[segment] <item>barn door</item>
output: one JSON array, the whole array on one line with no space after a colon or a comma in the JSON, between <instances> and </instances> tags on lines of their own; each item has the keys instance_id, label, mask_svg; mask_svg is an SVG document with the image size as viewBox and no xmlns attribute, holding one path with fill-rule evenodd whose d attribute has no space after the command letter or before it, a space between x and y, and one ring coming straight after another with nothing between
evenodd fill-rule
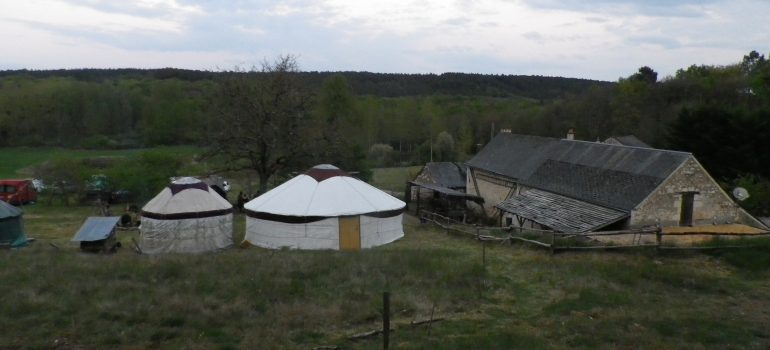
<instances>
[{"instance_id":1,"label":"barn door","mask_svg":"<svg viewBox=\"0 0 770 350\"><path fill-rule=\"evenodd\" d=\"M682 197L680 215L680 226L692 226L694 206L694 197L697 192L682 192Z\"/></svg>"},{"instance_id":2,"label":"barn door","mask_svg":"<svg viewBox=\"0 0 770 350\"><path fill-rule=\"evenodd\" d=\"M360 229L360 220L359 216L355 216L351 217L339 217L339 244L340 250L360 250L361 246Z\"/></svg>"}]
</instances>

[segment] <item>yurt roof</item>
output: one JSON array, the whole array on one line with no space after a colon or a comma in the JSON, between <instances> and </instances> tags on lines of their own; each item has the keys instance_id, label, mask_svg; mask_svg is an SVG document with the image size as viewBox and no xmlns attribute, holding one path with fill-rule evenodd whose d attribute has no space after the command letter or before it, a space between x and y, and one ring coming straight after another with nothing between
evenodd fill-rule
<instances>
[{"instance_id":1,"label":"yurt roof","mask_svg":"<svg viewBox=\"0 0 770 350\"><path fill-rule=\"evenodd\" d=\"M254 212L286 216L309 217L329 217L364 214L400 210L406 206L404 202L362 181L331 165L324 164L316 166L245 204L245 209Z\"/></svg>"},{"instance_id":2,"label":"yurt roof","mask_svg":"<svg viewBox=\"0 0 770 350\"><path fill-rule=\"evenodd\" d=\"M190 177L186 177L174 181L146 204L142 209L143 216L151 217L155 216L159 218L178 218L221 215L232 212L232 205L213 190L205 183L197 179Z\"/></svg>"},{"instance_id":3,"label":"yurt roof","mask_svg":"<svg viewBox=\"0 0 770 350\"><path fill-rule=\"evenodd\" d=\"M12 205L1 200L0 201L0 219L2 219L21 216L24 212L22 210Z\"/></svg>"}]
</instances>

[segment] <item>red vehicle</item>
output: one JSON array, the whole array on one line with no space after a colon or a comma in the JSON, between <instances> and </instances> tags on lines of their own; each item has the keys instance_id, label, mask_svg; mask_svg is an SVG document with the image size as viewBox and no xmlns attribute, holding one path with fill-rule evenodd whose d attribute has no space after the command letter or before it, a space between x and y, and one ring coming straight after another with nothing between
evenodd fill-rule
<instances>
[{"instance_id":1,"label":"red vehicle","mask_svg":"<svg viewBox=\"0 0 770 350\"><path fill-rule=\"evenodd\" d=\"M15 205L28 203L37 201L37 192L31 180L0 180L0 200L2 200Z\"/></svg>"}]
</instances>

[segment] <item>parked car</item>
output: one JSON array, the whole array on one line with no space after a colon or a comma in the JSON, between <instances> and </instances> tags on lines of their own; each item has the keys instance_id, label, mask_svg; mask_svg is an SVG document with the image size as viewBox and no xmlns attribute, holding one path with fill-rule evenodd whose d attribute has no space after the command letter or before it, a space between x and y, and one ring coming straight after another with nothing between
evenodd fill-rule
<instances>
[{"instance_id":1,"label":"parked car","mask_svg":"<svg viewBox=\"0 0 770 350\"><path fill-rule=\"evenodd\" d=\"M0 200L2 200L15 205L24 204L37 201L37 192L31 180L5 179L7 180L0 180Z\"/></svg>"}]
</instances>

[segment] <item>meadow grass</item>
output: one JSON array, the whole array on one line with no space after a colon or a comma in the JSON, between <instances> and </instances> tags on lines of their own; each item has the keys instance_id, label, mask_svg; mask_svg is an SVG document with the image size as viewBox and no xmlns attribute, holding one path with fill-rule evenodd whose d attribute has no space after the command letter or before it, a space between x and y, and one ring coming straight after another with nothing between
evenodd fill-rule
<instances>
[{"instance_id":1,"label":"meadow grass","mask_svg":"<svg viewBox=\"0 0 770 350\"><path fill-rule=\"evenodd\" d=\"M456 237L407 216L404 238L390 245L355 253L327 251L318 252L235 248L216 254L151 256L137 255L131 247L138 231L119 232L123 248L113 255L84 254L69 240L88 215L95 215L94 207L65 207L40 204L25 207L27 233L38 240L25 249L0 251L0 348L266 348L308 348L321 345L335 345L347 349L381 348L381 337L352 341L347 336L380 327L382 291L391 291L391 309L395 330L391 337L392 348L406 349L617 348L767 348L770 344L770 243L754 248L696 253L598 252L553 254L526 246L486 244L486 264L482 264L482 245L467 238ZM421 167L374 169L374 185L399 193ZM408 326L411 320L428 318L432 312L446 320L416 327ZM236 213L234 239L238 244L244 235L244 217ZM24 164L51 159L51 153L42 158L28 157Z\"/></svg>"},{"instance_id":2,"label":"meadow grass","mask_svg":"<svg viewBox=\"0 0 770 350\"><path fill-rule=\"evenodd\" d=\"M650 252L604 253L600 252L552 254L522 245L486 244L486 265L482 264L482 246L471 239L453 236L407 216L404 238L388 245L359 252L269 250L236 248L215 254L150 256L137 255L130 247L135 231L119 232L124 247L114 255L84 254L69 240L92 208L36 205L25 208L27 232L38 240L24 249L0 251L0 347L42 348L60 346L76 348L305 348L333 344L349 350L381 348L381 337L352 341L350 335L380 327L382 291L391 291L394 331L391 335L392 348L405 349L620 348L767 348L770 344L770 270L763 250L746 249L720 254L657 254ZM428 318L432 312L446 319L431 325L409 326L409 321ZM236 219L235 242L243 238L243 217L239 214Z\"/></svg>"},{"instance_id":3,"label":"meadow grass","mask_svg":"<svg viewBox=\"0 0 770 350\"><path fill-rule=\"evenodd\" d=\"M377 168L373 169L373 174L371 182L374 186L387 191L403 194L407 181L413 180L416 175L422 170L422 166L410 166L407 167Z\"/></svg>"},{"instance_id":4,"label":"meadow grass","mask_svg":"<svg viewBox=\"0 0 770 350\"><path fill-rule=\"evenodd\" d=\"M24 147L0 148L0 178L15 178L19 177L26 178L32 176L26 170L31 166L47 161L63 159L68 160L74 160L98 157L117 157L134 155L140 152L150 150L160 151L183 156L191 156L199 152L199 148L192 146L167 146L165 147L159 147L140 149L114 150L91 150L37 147L32 148Z\"/></svg>"}]
</instances>

